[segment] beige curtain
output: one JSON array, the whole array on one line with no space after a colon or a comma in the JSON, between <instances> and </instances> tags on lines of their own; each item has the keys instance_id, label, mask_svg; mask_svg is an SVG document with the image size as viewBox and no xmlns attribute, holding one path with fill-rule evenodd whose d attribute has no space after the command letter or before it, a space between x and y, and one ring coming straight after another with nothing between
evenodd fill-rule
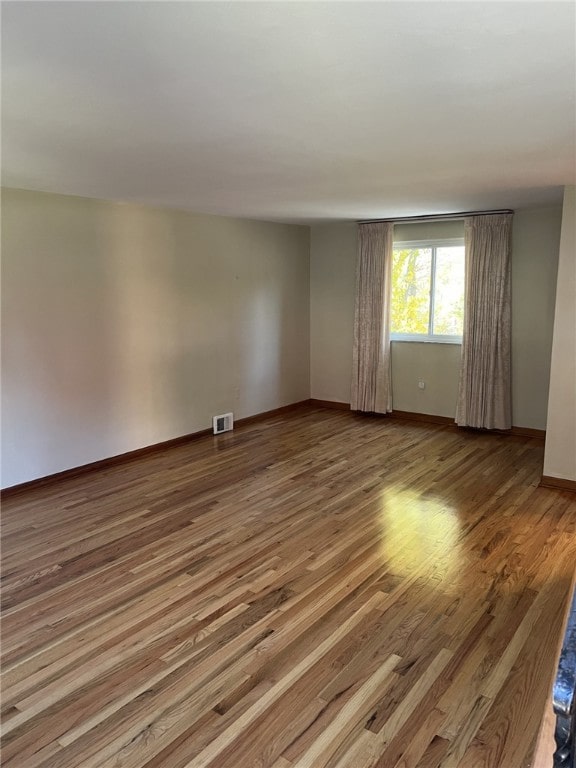
<instances>
[{"instance_id":1,"label":"beige curtain","mask_svg":"<svg viewBox=\"0 0 576 768\"><path fill-rule=\"evenodd\" d=\"M512 214L496 214L465 218L466 281L463 344L456 421L458 425L479 428L507 430L511 428L511 238Z\"/></svg>"},{"instance_id":2,"label":"beige curtain","mask_svg":"<svg viewBox=\"0 0 576 768\"><path fill-rule=\"evenodd\" d=\"M392 410L390 362L389 305L393 243L393 223L371 223L359 225L356 298L351 403L351 409L368 412L385 413Z\"/></svg>"}]
</instances>

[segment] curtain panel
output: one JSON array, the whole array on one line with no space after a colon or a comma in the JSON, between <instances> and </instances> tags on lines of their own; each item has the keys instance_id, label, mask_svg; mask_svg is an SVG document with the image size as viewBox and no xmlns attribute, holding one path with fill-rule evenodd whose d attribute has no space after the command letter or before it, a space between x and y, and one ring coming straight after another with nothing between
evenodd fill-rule
<instances>
[{"instance_id":1,"label":"curtain panel","mask_svg":"<svg viewBox=\"0 0 576 768\"><path fill-rule=\"evenodd\" d=\"M358 226L358 252L352 381L351 408L359 411L385 413L392 410L390 359L389 305L391 286L391 272L393 245L393 223L371 223Z\"/></svg>"},{"instance_id":2,"label":"curtain panel","mask_svg":"<svg viewBox=\"0 0 576 768\"><path fill-rule=\"evenodd\" d=\"M507 430L512 427L511 412L511 236L512 214L496 214L465 218L465 242L466 276L464 324L460 377L456 419L457 425L478 428Z\"/></svg>"}]
</instances>

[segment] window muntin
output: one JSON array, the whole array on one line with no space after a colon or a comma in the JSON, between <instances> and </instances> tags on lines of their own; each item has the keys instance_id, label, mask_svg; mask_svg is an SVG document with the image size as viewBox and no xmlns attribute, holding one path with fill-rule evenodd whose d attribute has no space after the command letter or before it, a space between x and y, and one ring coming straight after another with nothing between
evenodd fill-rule
<instances>
[{"instance_id":1,"label":"window muntin","mask_svg":"<svg viewBox=\"0 0 576 768\"><path fill-rule=\"evenodd\" d=\"M391 298L391 339L403 341L428 341L460 343L462 339L464 304L464 244L462 238L456 240L405 242L395 244L393 254Z\"/></svg>"}]
</instances>

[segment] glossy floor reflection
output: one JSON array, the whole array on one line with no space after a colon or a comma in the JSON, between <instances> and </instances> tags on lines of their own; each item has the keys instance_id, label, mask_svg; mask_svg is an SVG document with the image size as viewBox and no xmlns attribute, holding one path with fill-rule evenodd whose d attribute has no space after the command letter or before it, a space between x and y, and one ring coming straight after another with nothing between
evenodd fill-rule
<instances>
[{"instance_id":1,"label":"glossy floor reflection","mask_svg":"<svg viewBox=\"0 0 576 768\"><path fill-rule=\"evenodd\" d=\"M456 579L459 571L464 565L459 544L461 529L457 514L448 504L436 499L409 491L392 487L382 491L382 511L380 516L382 531L382 549L385 562L396 574L408 576L421 570L424 563L433 563L435 571L438 575L442 574L445 579ZM459 586L454 582L455 589Z\"/></svg>"},{"instance_id":2,"label":"glossy floor reflection","mask_svg":"<svg viewBox=\"0 0 576 768\"><path fill-rule=\"evenodd\" d=\"M538 487L544 445L537 439L471 433L390 419L361 418L342 412L308 408L249 425L215 438L208 436L118 467L72 479L7 500L3 506L3 767L8 768L477 768L528 768L554 668L553 658L576 560L576 496Z\"/></svg>"}]
</instances>

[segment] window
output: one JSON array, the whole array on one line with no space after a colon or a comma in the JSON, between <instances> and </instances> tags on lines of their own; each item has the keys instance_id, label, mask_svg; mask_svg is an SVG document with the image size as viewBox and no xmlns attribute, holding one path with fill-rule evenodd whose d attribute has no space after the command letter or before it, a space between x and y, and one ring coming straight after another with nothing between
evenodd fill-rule
<instances>
[{"instance_id":1,"label":"window","mask_svg":"<svg viewBox=\"0 0 576 768\"><path fill-rule=\"evenodd\" d=\"M430 341L460 343L462 339L464 306L464 245L462 239L457 240L396 243L393 253L391 299L391 339L403 341Z\"/></svg>"}]
</instances>

